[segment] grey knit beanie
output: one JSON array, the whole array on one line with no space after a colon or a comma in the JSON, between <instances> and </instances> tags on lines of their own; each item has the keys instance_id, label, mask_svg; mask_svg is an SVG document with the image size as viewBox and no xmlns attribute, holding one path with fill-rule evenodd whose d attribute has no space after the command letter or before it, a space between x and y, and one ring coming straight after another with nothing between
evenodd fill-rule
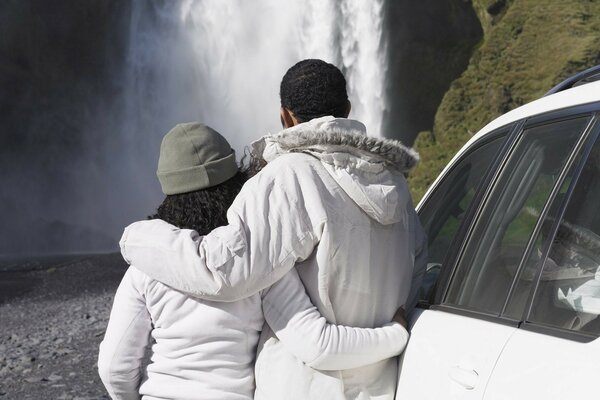
<instances>
[{"instance_id":1,"label":"grey knit beanie","mask_svg":"<svg viewBox=\"0 0 600 400\"><path fill-rule=\"evenodd\" d=\"M217 185L233 177L238 171L234 153L226 139L210 127L197 122L191 122L177 125L166 134L161 144L157 175L164 193L170 195L189 192Z\"/></svg>"}]
</instances>

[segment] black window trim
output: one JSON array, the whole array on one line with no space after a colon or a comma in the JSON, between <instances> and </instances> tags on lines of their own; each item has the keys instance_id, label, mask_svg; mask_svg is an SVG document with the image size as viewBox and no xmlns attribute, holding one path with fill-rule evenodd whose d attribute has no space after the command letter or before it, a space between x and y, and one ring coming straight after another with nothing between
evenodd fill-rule
<instances>
[{"instance_id":1,"label":"black window trim","mask_svg":"<svg viewBox=\"0 0 600 400\"><path fill-rule=\"evenodd\" d=\"M575 118L588 114L592 115L600 110L600 101L593 102L549 111L526 118L526 128L534 127L539 125L543 125L553 121L563 120Z\"/></svg>"},{"instance_id":2,"label":"black window trim","mask_svg":"<svg viewBox=\"0 0 600 400\"><path fill-rule=\"evenodd\" d=\"M442 311L475 318L504 325L515 326L528 330L560 337L571 338L576 341L591 341L597 337L582 333L545 326L529 322L519 321L504 315L491 314L443 302L448 292L450 283L457 267L458 262L466 244L462 239L470 235L474 227L473 223L480 214L484 203L493 189L501 171L518 143L524 129L555 122L584 117L587 113L592 119L581 135L582 141L588 140L593 132L595 137L600 129L600 116L600 101L551 111L512 122L496 129L472 145L466 155L499 136L509 129L505 142L478 186L475 196L460 227L451 244L450 249L443 262L443 268L435 288L434 301L431 305L423 304L418 307ZM525 310L532 306L533 296L526 301ZM454 168L460 163L459 159L445 175L449 175ZM568 162L560 172L561 176L569 167ZM536 275L534 282L536 289L540 277ZM577 150L575 146L571 153L570 157L576 155ZM425 200L421 209L426 206L431 194ZM583 164L590 153L586 153L582 160ZM505 305L509 298L510 291L505 299ZM515 283L517 275L515 275L511 288ZM539 217L538 224L543 220ZM506 311L504 306L501 311Z\"/></svg>"},{"instance_id":3,"label":"black window trim","mask_svg":"<svg viewBox=\"0 0 600 400\"><path fill-rule=\"evenodd\" d=\"M597 335L565 329L539 323L534 323L525 321L519 324L519 329L532 332L546 335L582 343L589 343L597 339Z\"/></svg>"},{"instance_id":4,"label":"black window trim","mask_svg":"<svg viewBox=\"0 0 600 400\"><path fill-rule=\"evenodd\" d=\"M521 321L506 317L501 317L479 310L473 309L468 307L455 305L447 303L442 304L436 304L429 306L429 309L433 310L446 312L467 317L474 317L479 320L496 323L501 325L510 326L517 328L521 323Z\"/></svg>"}]
</instances>

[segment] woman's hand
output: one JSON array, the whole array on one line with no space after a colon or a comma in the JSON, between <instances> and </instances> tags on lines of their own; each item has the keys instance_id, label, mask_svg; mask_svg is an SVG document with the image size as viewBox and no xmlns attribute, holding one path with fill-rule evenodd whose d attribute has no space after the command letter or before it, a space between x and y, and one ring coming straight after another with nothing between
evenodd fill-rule
<instances>
[{"instance_id":1,"label":"woman's hand","mask_svg":"<svg viewBox=\"0 0 600 400\"><path fill-rule=\"evenodd\" d=\"M406 320L405 311L403 307L400 307L396 312L392 320L394 322L401 324L404 328L408 330L408 321Z\"/></svg>"}]
</instances>

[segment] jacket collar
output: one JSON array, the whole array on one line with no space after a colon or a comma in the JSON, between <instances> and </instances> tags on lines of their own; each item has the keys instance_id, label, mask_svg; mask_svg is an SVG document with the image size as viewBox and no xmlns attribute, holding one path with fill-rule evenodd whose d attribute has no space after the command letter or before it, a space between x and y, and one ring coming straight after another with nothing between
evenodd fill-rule
<instances>
[{"instance_id":1,"label":"jacket collar","mask_svg":"<svg viewBox=\"0 0 600 400\"><path fill-rule=\"evenodd\" d=\"M293 152L324 153L348 153L369 163L385 164L386 167L394 169L405 174L413 168L419 158L418 154L412 149L405 146L398 140L380 138L367 136L364 124L355 120L328 116L309 121L284 130L276 134L264 136L252 144L254 155L268 163L282 154Z\"/></svg>"}]
</instances>

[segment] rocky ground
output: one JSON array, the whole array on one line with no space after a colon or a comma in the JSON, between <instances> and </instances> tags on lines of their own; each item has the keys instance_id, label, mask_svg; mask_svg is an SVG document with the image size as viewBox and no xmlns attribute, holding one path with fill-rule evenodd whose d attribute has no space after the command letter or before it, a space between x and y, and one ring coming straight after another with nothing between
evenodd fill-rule
<instances>
[{"instance_id":1,"label":"rocky ground","mask_svg":"<svg viewBox=\"0 0 600 400\"><path fill-rule=\"evenodd\" d=\"M0 260L0 399L62 399L109 399L97 374L96 364L98 347L105 331L114 293L127 266L118 253L108 255L51 257L26 260Z\"/></svg>"}]
</instances>

